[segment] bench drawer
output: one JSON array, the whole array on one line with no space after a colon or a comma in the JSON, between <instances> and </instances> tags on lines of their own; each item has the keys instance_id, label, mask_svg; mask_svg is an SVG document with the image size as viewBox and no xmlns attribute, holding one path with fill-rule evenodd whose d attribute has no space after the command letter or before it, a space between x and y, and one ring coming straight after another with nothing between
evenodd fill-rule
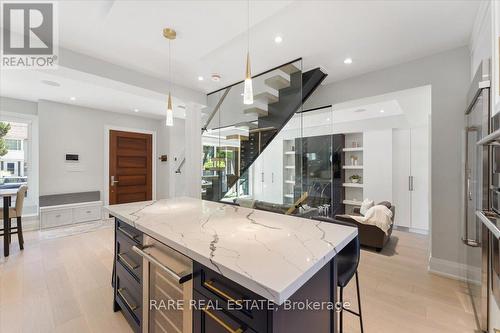
<instances>
[{"instance_id":1,"label":"bench drawer","mask_svg":"<svg viewBox=\"0 0 500 333\"><path fill-rule=\"evenodd\" d=\"M41 213L41 227L44 228L54 227L64 225L71 224L73 220L73 214L72 209L57 209L59 210L47 211Z\"/></svg>"},{"instance_id":2,"label":"bench drawer","mask_svg":"<svg viewBox=\"0 0 500 333\"><path fill-rule=\"evenodd\" d=\"M74 208L73 211L73 219L74 223L78 223L83 222L99 220L101 219L101 206L88 206L86 207L82 207Z\"/></svg>"}]
</instances>

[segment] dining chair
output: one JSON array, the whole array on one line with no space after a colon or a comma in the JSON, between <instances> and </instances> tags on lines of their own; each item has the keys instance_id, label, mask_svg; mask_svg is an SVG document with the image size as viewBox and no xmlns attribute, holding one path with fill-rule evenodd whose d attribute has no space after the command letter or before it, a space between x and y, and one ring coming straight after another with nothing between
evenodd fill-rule
<instances>
[{"instance_id":1,"label":"dining chair","mask_svg":"<svg viewBox=\"0 0 500 333\"><path fill-rule=\"evenodd\" d=\"M21 251L24 249L24 241L22 229L22 215L25 197L28 189L27 185L21 185L18 190L16 196L16 200L15 207L9 207L9 218L8 222L10 232L8 234L5 230L1 229L3 237L7 237L10 245L11 239L11 234L18 234L18 240ZM16 226L14 227L11 226L11 219L16 218Z\"/></svg>"}]
</instances>

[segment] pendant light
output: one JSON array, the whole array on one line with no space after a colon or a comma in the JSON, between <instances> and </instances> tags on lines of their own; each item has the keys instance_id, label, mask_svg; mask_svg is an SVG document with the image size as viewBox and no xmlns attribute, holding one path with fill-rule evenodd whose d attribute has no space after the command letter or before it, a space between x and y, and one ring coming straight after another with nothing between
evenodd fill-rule
<instances>
[{"instance_id":1,"label":"pendant light","mask_svg":"<svg viewBox=\"0 0 500 333\"><path fill-rule=\"evenodd\" d=\"M245 105L253 104L253 91L251 74L250 55L250 26L249 22L250 14L250 0L247 0L247 49L246 66L246 70L244 83L243 102Z\"/></svg>"},{"instance_id":2,"label":"pendant light","mask_svg":"<svg viewBox=\"0 0 500 333\"><path fill-rule=\"evenodd\" d=\"M173 113L171 93L172 84L173 78L172 80L171 67L171 44L172 40L175 40L176 36L176 31L170 28L165 28L163 31L163 36L169 40L169 89L167 106L166 115L166 126L169 127L173 126Z\"/></svg>"}]
</instances>

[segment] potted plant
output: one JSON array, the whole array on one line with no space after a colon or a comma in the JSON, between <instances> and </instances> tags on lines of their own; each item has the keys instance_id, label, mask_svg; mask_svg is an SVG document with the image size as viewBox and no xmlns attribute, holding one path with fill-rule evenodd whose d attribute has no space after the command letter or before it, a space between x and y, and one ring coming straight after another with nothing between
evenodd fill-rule
<instances>
[{"instance_id":1,"label":"potted plant","mask_svg":"<svg viewBox=\"0 0 500 333\"><path fill-rule=\"evenodd\" d=\"M354 176L353 174L350 178L351 182L354 183L359 183L361 179L361 176L360 176L356 174Z\"/></svg>"}]
</instances>

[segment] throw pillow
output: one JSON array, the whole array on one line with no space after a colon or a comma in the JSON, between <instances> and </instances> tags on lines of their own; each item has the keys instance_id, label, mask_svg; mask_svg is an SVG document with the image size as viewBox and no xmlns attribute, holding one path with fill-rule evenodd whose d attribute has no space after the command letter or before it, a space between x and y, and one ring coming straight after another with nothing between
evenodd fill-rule
<instances>
[{"instance_id":1,"label":"throw pillow","mask_svg":"<svg viewBox=\"0 0 500 333\"><path fill-rule=\"evenodd\" d=\"M360 214L364 216L368 210L369 209L375 205L373 200L365 199L362 203L360 209Z\"/></svg>"}]
</instances>

